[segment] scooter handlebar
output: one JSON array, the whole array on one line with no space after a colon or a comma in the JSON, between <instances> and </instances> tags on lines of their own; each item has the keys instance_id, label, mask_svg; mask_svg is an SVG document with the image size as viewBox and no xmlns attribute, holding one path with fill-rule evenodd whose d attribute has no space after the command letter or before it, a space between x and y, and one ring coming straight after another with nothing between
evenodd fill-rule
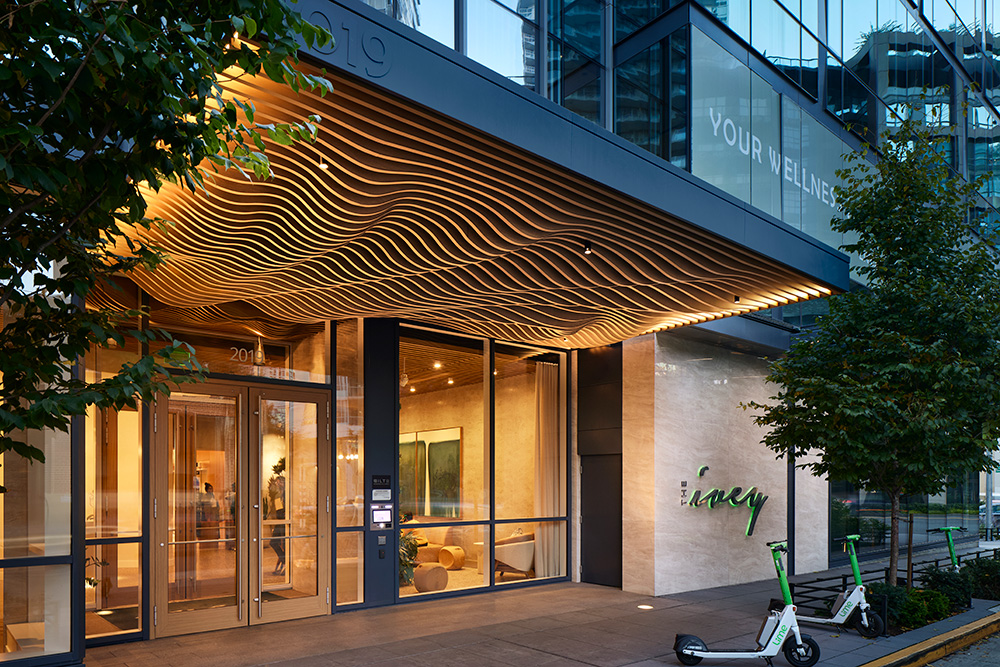
<instances>
[{"instance_id":1,"label":"scooter handlebar","mask_svg":"<svg viewBox=\"0 0 1000 667\"><path fill-rule=\"evenodd\" d=\"M787 540L782 540L780 541L768 542L767 545L772 550L776 549L784 551L787 551Z\"/></svg>"},{"instance_id":2,"label":"scooter handlebar","mask_svg":"<svg viewBox=\"0 0 1000 667\"><path fill-rule=\"evenodd\" d=\"M942 527L927 529L927 533L936 532L942 532L956 530L960 532L967 532L968 529L965 527L948 526L946 527Z\"/></svg>"}]
</instances>

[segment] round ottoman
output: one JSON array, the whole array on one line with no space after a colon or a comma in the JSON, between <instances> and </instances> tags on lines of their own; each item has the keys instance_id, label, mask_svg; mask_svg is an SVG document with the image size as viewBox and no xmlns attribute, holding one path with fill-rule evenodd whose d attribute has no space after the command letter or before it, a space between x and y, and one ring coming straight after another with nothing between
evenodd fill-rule
<instances>
[{"instance_id":1,"label":"round ottoman","mask_svg":"<svg viewBox=\"0 0 1000 667\"><path fill-rule=\"evenodd\" d=\"M438 563L422 563L414 569L413 582L414 586L418 592L428 592L444 590L447 586L448 580L448 573L444 566Z\"/></svg>"},{"instance_id":2,"label":"round ottoman","mask_svg":"<svg viewBox=\"0 0 1000 667\"><path fill-rule=\"evenodd\" d=\"M440 551L438 555L438 562L448 570L458 570L464 568L465 558L465 550L458 546L445 546Z\"/></svg>"}]
</instances>

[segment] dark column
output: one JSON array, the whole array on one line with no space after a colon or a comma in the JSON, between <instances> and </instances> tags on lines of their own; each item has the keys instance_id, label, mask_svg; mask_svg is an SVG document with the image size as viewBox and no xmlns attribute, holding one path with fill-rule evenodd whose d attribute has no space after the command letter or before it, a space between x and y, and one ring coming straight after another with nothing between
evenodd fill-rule
<instances>
[{"instance_id":1,"label":"dark column","mask_svg":"<svg viewBox=\"0 0 1000 667\"><path fill-rule=\"evenodd\" d=\"M399 405L398 334L398 322L392 319L365 319L363 325L364 396L365 470L365 605L377 606L395 603L398 590L398 501L396 497L398 466L398 409ZM371 504L372 506L373 477L386 477L391 479L392 499L394 506L392 527L384 530L373 530Z\"/></svg>"}]
</instances>

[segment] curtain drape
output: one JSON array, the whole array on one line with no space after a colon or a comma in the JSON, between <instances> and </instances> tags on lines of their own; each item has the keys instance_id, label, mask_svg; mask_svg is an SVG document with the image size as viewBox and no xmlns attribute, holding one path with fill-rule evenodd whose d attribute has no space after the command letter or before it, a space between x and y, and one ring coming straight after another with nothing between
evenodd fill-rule
<instances>
[{"instance_id":1,"label":"curtain drape","mask_svg":"<svg viewBox=\"0 0 1000 667\"><path fill-rule=\"evenodd\" d=\"M535 377L535 517L562 517L565 494L565 461L560 445L559 374L558 364L537 362ZM535 532L535 575L540 578L563 575L566 558L566 546L564 536L564 522L539 522Z\"/></svg>"}]
</instances>

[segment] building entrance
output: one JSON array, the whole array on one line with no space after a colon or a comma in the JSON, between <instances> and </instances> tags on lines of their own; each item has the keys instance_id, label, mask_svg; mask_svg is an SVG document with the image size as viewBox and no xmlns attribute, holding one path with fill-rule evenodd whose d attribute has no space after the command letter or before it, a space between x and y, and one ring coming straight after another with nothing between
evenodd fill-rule
<instances>
[{"instance_id":1,"label":"building entrance","mask_svg":"<svg viewBox=\"0 0 1000 667\"><path fill-rule=\"evenodd\" d=\"M293 389L256 389L244 385L204 384L191 391L176 392L156 404L153 426L153 523L151 635L156 637L245 625L329 613L330 521L329 398L324 392Z\"/></svg>"}]
</instances>

